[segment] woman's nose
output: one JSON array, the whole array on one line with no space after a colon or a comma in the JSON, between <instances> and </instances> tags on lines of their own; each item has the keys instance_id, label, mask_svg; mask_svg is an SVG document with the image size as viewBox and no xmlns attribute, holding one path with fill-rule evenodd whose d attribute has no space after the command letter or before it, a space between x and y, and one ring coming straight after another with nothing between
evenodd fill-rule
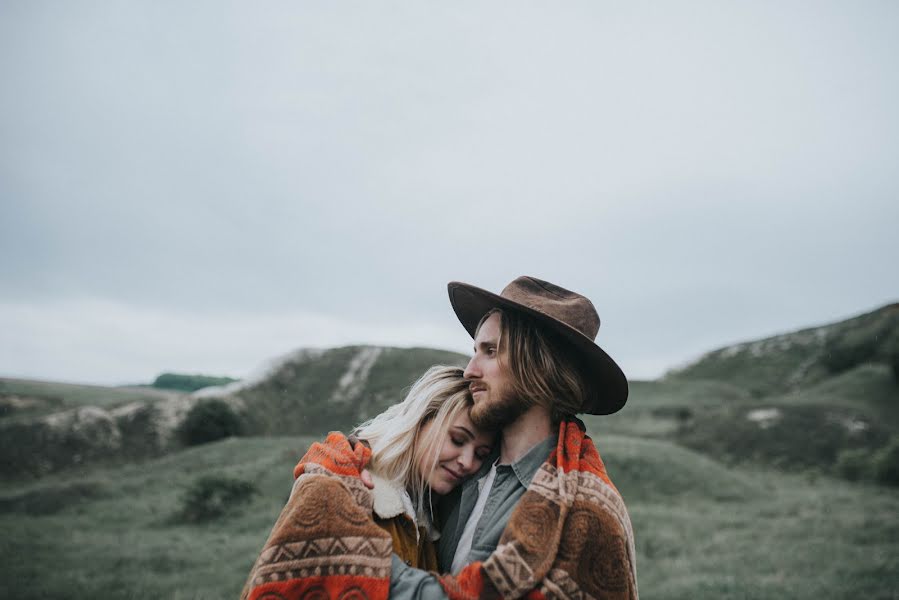
<instances>
[{"instance_id":1,"label":"woman's nose","mask_svg":"<svg viewBox=\"0 0 899 600\"><path fill-rule=\"evenodd\" d=\"M474 457L472 452L465 450L460 455L457 460L460 467L463 470L467 473L471 471L474 463Z\"/></svg>"}]
</instances>

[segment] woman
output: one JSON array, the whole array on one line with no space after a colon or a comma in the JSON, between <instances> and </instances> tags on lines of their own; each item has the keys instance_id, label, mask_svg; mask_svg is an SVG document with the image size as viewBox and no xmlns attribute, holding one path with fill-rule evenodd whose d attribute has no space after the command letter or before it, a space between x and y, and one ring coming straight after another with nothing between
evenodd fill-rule
<instances>
[{"instance_id":1,"label":"woman","mask_svg":"<svg viewBox=\"0 0 899 600\"><path fill-rule=\"evenodd\" d=\"M295 469L295 487L249 577L241 598L261 598L340 597L357 589L370 598L388 596L383 579L389 574L392 555L418 568L437 570L436 556L433 544L433 496L446 494L479 469L484 459L491 451L494 435L474 427L468 415L473 402L460 368L432 367L415 383L404 400L357 428L354 436L366 443L351 443L342 434L331 433L324 443L314 443ZM373 473L374 489L370 492L359 476L365 467Z\"/></svg>"},{"instance_id":2,"label":"woman","mask_svg":"<svg viewBox=\"0 0 899 600\"><path fill-rule=\"evenodd\" d=\"M355 436L368 443L371 449L371 461L368 467L372 472L375 522L391 534L394 551L401 559L418 568L437 570L437 562L432 540L435 532L432 526L432 495L446 495L466 478L475 473L491 450L494 434L477 429L469 418L472 399L461 369L450 367L432 367L413 386L404 401L392 406L376 417L357 428Z\"/></svg>"}]
</instances>

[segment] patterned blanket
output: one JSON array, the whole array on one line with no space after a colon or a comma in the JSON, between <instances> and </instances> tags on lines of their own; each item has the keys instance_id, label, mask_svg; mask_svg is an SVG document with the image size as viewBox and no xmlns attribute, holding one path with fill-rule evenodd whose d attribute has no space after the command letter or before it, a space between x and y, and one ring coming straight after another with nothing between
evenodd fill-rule
<instances>
[{"instance_id":1,"label":"patterned blanket","mask_svg":"<svg viewBox=\"0 0 899 600\"><path fill-rule=\"evenodd\" d=\"M361 443L352 448L342 434L331 432L324 443L314 443L294 470L295 482L290 496L248 578L240 599L261 600L327 600L331 598L350 600L388 598L392 544L390 535L374 523L372 516L373 496L360 480L360 473L370 458L371 451Z\"/></svg>"},{"instance_id":2,"label":"patterned blanket","mask_svg":"<svg viewBox=\"0 0 899 600\"><path fill-rule=\"evenodd\" d=\"M619 493L607 476L603 462L579 420L561 423L558 445L538 471L512 515L495 552L483 562L470 564L457 576L439 577L448 596L455 600L483 598L589 598L637 600L634 539L629 516ZM295 488L248 580L242 598L269 600L309 598L383 599L389 596L391 539L371 521L371 495L358 478L371 453L361 444L352 447L341 434L332 433L323 444L314 444L295 469Z\"/></svg>"},{"instance_id":3,"label":"patterned blanket","mask_svg":"<svg viewBox=\"0 0 899 600\"><path fill-rule=\"evenodd\" d=\"M441 582L450 598L458 600L481 598L552 598L637 600L637 588L634 537L629 516L620 494L609 479L599 454L578 420L561 423L558 445L539 469L514 511L495 551L483 562L471 563L456 576L441 576Z\"/></svg>"}]
</instances>

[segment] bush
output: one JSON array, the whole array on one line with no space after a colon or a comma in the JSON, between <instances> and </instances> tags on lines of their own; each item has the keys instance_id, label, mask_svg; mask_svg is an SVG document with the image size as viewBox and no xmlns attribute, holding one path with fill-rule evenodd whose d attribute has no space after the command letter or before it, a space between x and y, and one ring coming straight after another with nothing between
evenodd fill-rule
<instances>
[{"instance_id":1,"label":"bush","mask_svg":"<svg viewBox=\"0 0 899 600\"><path fill-rule=\"evenodd\" d=\"M891 368L894 379L899 384L899 331L895 331L891 336L886 345L886 356L887 362Z\"/></svg>"},{"instance_id":2,"label":"bush","mask_svg":"<svg viewBox=\"0 0 899 600\"><path fill-rule=\"evenodd\" d=\"M199 478L189 487L182 501L182 507L177 517L177 521L192 523L205 522L238 512L240 508L249 503L252 498L257 492L256 487L251 482L225 476L213 475Z\"/></svg>"},{"instance_id":3,"label":"bush","mask_svg":"<svg viewBox=\"0 0 899 600\"><path fill-rule=\"evenodd\" d=\"M848 449L840 452L837 457L835 468L839 475L851 481L857 481L868 479L872 476L873 467L872 463L873 457L872 453L866 449Z\"/></svg>"},{"instance_id":4,"label":"bush","mask_svg":"<svg viewBox=\"0 0 899 600\"><path fill-rule=\"evenodd\" d=\"M218 399L201 400L190 410L180 428L181 437L187 445L197 445L241 434L243 430L242 421L235 411L225 401Z\"/></svg>"},{"instance_id":5,"label":"bush","mask_svg":"<svg viewBox=\"0 0 899 600\"><path fill-rule=\"evenodd\" d=\"M899 437L893 437L889 443L875 454L873 461L874 478L880 483L895 486L899 486Z\"/></svg>"},{"instance_id":6,"label":"bush","mask_svg":"<svg viewBox=\"0 0 899 600\"><path fill-rule=\"evenodd\" d=\"M849 330L828 338L825 344L822 361L826 369L832 374L843 372L874 359L878 349L878 338L869 331L863 330Z\"/></svg>"}]
</instances>

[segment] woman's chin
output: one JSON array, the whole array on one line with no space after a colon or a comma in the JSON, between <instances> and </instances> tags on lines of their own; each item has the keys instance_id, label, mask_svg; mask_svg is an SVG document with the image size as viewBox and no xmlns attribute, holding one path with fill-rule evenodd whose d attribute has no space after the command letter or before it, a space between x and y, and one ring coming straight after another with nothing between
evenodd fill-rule
<instances>
[{"instance_id":1,"label":"woman's chin","mask_svg":"<svg viewBox=\"0 0 899 600\"><path fill-rule=\"evenodd\" d=\"M436 482L428 487L430 487L431 494L438 496L442 496L447 494L454 489L455 485L449 483L449 482L442 481L440 482Z\"/></svg>"}]
</instances>

